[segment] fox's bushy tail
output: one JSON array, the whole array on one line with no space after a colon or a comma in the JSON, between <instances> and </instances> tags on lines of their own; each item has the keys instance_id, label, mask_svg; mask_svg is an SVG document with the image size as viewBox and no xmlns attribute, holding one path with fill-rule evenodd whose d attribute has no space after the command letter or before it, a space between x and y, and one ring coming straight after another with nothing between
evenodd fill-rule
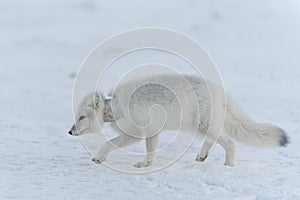
<instances>
[{"instance_id":1,"label":"fox's bushy tail","mask_svg":"<svg viewBox=\"0 0 300 200\"><path fill-rule=\"evenodd\" d=\"M229 97L228 96L227 107L226 119L224 125L225 131L229 136L238 141L246 145L259 148L267 148L283 146L285 147L289 143L289 139L285 131L281 128L275 125L267 123L259 123L250 118L240 106Z\"/></svg>"}]
</instances>

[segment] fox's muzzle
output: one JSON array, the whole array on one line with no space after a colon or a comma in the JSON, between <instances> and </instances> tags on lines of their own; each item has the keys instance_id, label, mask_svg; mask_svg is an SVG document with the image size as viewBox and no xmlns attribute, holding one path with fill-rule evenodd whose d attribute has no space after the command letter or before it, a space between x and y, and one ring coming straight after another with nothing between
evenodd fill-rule
<instances>
[{"instance_id":1,"label":"fox's muzzle","mask_svg":"<svg viewBox=\"0 0 300 200\"><path fill-rule=\"evenodd\" d=\"M68 134L72 135L76 135L77 131L76 132L75 124L73 124L73 125L68 133Z\"/></svg>"}]
</instances>

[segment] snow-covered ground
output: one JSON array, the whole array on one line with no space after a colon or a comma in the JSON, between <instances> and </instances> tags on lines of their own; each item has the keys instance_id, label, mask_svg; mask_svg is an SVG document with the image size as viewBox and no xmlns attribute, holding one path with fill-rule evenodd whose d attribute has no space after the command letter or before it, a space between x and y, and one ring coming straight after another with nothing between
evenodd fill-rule
<instances>
[{"instance_id":1,"label":"snow-covered ground","mask_svg":"<svg viewBox=\"0 0 300 200\"><path fill-rule=\"evenodd\" d=\"M0 199L162 199L300 199L300 137L298 133L300 129L300 97L299 93L300 83L300 3L296 0L254 0L250 1L220 0L188 0L184 1L166 0L141 1L137 0L126 1L68 0L50 0L46 1L34 0L21 1L17 0L0 0L0 92L0 149L1 153L0 170ZM223 166L224 153L220 147L215 147L205 163L201 164L193 162L201 142L197 142L176 162L171 166L153 173L139 174L122 173L101 165L94 164L78 138L66 134L73 120L72 109L72 92L74 80L72 76L78 69L81 62L92 48L108 37L121 31L143 26L156 26L170 28L183 32L203 44L220 69L227 91L257 120L273 122L282 126L289 134L291 142L288 147L262 151L239 145L237 147L237 162L235 167ZM133 161L120 156L120 152L115 152L107 162L125 165L131 167Z\"/></svg>"}]
</instances>

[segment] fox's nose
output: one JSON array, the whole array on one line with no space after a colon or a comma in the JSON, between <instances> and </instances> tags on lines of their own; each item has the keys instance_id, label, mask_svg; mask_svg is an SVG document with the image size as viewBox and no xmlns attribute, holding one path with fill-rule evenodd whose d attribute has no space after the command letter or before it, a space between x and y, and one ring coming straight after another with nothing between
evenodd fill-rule
<instances>
[{"instance_id":1,"label":"fox's nose","mask_svg":"<svg viewBox=\"0 0 300 200\"><path fill-rule=\"evenodd\" d=\"M67 132L71 135L72 135L72 131Z\"/></svg>"}]
</instances>

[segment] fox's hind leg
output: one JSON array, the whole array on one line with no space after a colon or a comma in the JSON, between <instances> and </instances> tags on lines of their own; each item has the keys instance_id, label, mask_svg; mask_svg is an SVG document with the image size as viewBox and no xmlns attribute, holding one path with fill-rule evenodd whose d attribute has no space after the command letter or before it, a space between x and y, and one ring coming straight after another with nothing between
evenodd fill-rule
<instances>
[{"instance_id":1,"label":"fox's hind leg","mask_svg":"<svg viewBox=\"0 0 300 200\"><path fill-rule=\"evenodd\" d=\"M212 108L212 113L211 113L213 117L209 125L208 126L207 134L204 142L200 150L197 155L196 160L196 161L203 162L207 157L212 147L218 142L220 134L222 133L222 129L224 122L225 117L223 104L215 97L214 99L213 97Z\"/></svg>"},{"instance_id":2,"label":"fox's hind leg","mask_svg":"<svg viewBox=\"0 0 300 200\"><path fill-rule=\"evenodd\" d=\"M220 132L220 130L216 129L217 125L210 130L208 132L206 136L205 140L202 145L200 150L197 155L196 160L196 161L201 162L205 161L206 157L207 158L210 151L213 146L218 142L219 138L219 134L215 134ZM211 126L213 126L212 124Z\"/></svg>"},{"instance_id":3,"label":"fox's hind leg","mask_svg":"<svg viewBox=\"0 0 300 200\"><path fill-rule=\"evenodd\" d=\"M206 138L203 144L202 145L200 150L197 155L196 160L196 161L201 162L205 161L205 160L208 156L208 154L210 150L215 143L214 141L211 141Z\"/></svg>"},{"instance_id":4,"label":"fox's hind leg","mask_svg":"<svg viewBox=\"0 0 300 200\"><path fill-rule=\"evenodd\" d=\"M219 144L224 148L224 149L226 153L226 156L225 165L234 166L235 160L235 147L234 143L228 136L224 135L223 135L219 138L218 143Z\"/></svg>"},{"instance_id":5,"label":"fox's hind leg","mask_svg":"<svg viewBox=\"0 0 300 200\"><path fill-rule=\"evenodd\" d=\"M147 154L145 160L141 162L136 163L134 166L139 168L143 167L147 167L151 165L152 165L155 155L158 143L158 141L159 135L157 134L148 138L146 138L146 146Z\"/></svg>"}]
</instances>

